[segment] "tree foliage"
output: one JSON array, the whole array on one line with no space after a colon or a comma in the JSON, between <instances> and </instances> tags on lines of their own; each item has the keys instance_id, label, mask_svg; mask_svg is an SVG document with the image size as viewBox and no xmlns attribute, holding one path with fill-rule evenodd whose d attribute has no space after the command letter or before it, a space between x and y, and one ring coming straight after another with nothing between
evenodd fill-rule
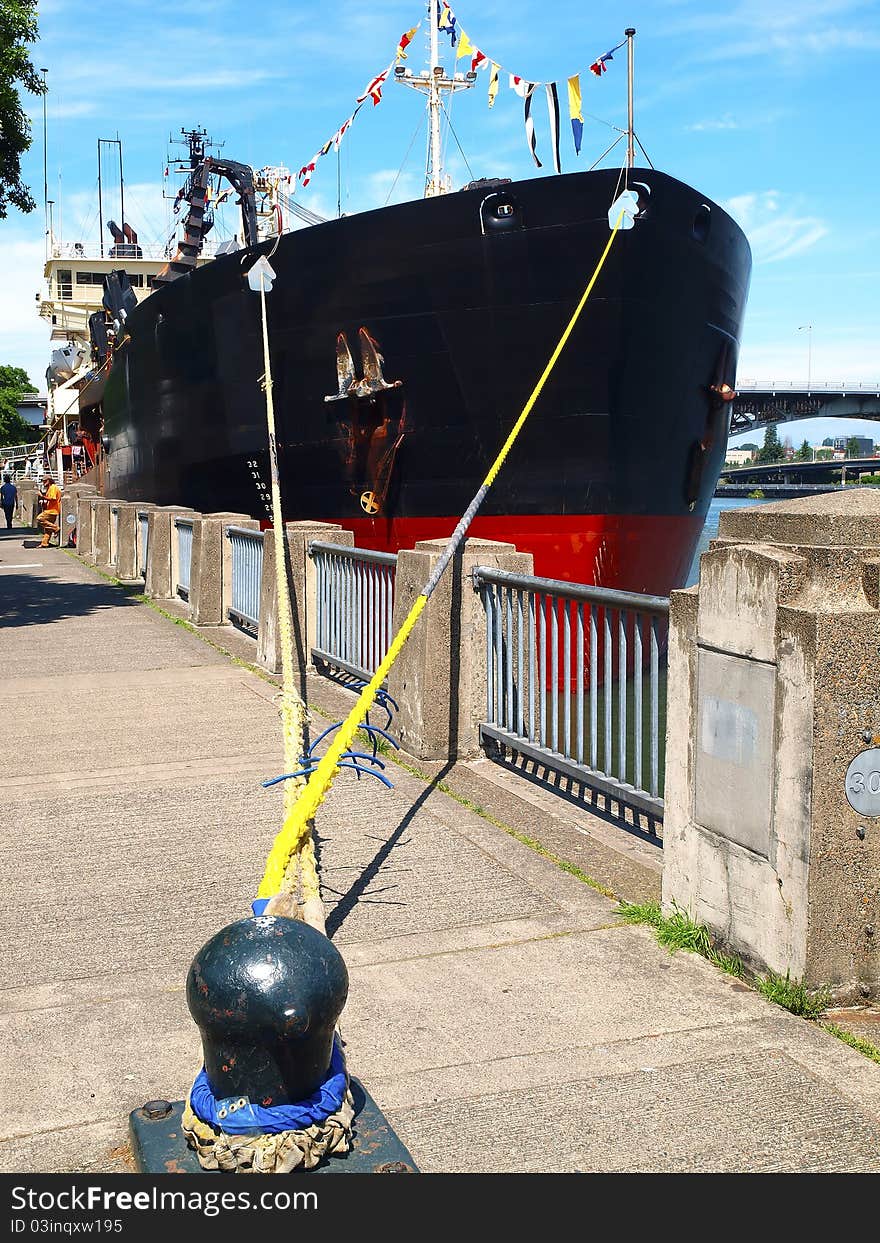
<instances>
[{"instance_id":1,"label":"tree foliage","mask_svg":"<svg viewBox=\"0 0 880 1243\"><path fill-rule=\"evenodd\" d=\"M0 0L0 219L5 218L10 204L25 213L34 210L35 202L28 188L21 180L21 158L31 145L31 129L29 120L21 104L19 92L20 87L33 94L44 94L44 82L31 62L29 47L37 38L36 0Z\"/></svg>"},{"instance_id":2,"label":"tree foliage","mask_svg":"<svg viewBox=\"0 0 880 1243\"><path fill-rule=\"evenodd\" d=\"M32 442L35 438L35 428L20 416L17 409L17 404L23 395L35 392L34 386L23 369L9 365L0 365L0 446Z\"/></svg>"},{"instance_id":3,"label":"tree foliage","mask_svg":"<svg viewBox=\"0 0 880 1243\"><path fill-rule=\"evenodd\" d=\"M783 457L783 449L780 442L776 425L771 423L766 426L763 446L759 449L756 459L757 464L768 465L781 461Z\"/></svg>"},{"instance_id":4,"label":"tree foliage","mask_svg":"<svg viewBox=\"0 0 880 1243\"><path fill-rule=\"evenodd\" d=\"M796 454L796 460L800 461L807 462L812 460L812 448L808 441L805 439Z\"/></svg>"},{"instance_id":5,"label":"tree foliage","mask_svg":"<svg viewBox=\"0 0 880 1243\"><path fill-rule=\"evenodd\" d=\"M847 437L846 446L846 456L849 458L856 458L860 457L860 448L859 439L854 436Z\"/></svg>"}]
</instances>

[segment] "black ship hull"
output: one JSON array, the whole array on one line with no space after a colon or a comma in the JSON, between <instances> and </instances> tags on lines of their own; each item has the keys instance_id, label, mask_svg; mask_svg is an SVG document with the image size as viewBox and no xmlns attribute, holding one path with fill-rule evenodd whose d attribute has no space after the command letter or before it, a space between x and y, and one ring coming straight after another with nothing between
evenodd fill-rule
<instances>
[{"instance_id":1,"label":"black ship hull","mask_svg":"<svg viewBox=\"0 0 880 1243\"><path fill-rule=\"evenodd\" d=\"M617 172L600 171L470 190L328 222L219 259L159 289L137 307L126 324L130 339L117 350L104 395L108 496L267 516L268 469L260 305L244 276L261 251L278 276L267 299L283 502L286 519L323 519L353 529L360 546L392 550L451 532L540 375L608 239ZM630 180L643 186L644 210L633 226L617 237L587 307L472 529L476 536L509 540L534 553L538 575L663 594L684 581L725 454L730 410L717 390L733 385L751 264L748 242L730 216L683 184L655 171L635 170ZM337 335L343 332L357 361L361 328L379 345L389 389L337 401Z\"/></svg>"}]
</instances>

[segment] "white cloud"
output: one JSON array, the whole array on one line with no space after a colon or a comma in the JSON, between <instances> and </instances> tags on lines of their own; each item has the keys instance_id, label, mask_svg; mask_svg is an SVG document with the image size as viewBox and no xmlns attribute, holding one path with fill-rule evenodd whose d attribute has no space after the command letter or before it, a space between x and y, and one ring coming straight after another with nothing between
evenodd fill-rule
<instances>
[{"instance_id":1,"label":"white cloud","mask_svg":"<svg viewBox=\"0 0 880 1243\"><path fill-rule=\"evenodd\" d=\"M722 118L712 119L707 119L687 126L686 129L691 132L714 132L740 129L740 124L729 114L725 114Z\"/></svg>"},{"instance_id":2,"label":"white cloud","mask_svg":"<svg viewBox=\"0 0 880 1243\"><path fill-rule=\"evenodd\" d=\"M44 245L43 240L34 240L10 233L8 224L0 234L0 269L3 273L3 295L0 299L0 362L23 367L39 390L45 390L45 370L48 363L48 327L38 316L35 294L41 292L43 283Z\"/></svg>"},{"instance_id":3,"label":"white cloud","mask_svg":"<svg viewBox=\"0 0 880 1243\"><path fill-rule=\"evenodd\" d=\"M740 357L737 372L739 382L749 379L764 381L807 381L808 355L812 380L838 383L880 385L880 366L876 338L870 336L833 339L821 330L813 329L811 346L806 332L798 332L795 322L789 337L772 339L766 336L754 344L745 341Z\"/></svg>"},{"instance_id":4,"label":"white cloud","mask_svg":"<svg viewBox=\"0 0 880 1243\"><path fill-rule=\"evenodd\" d=\"M755 264L764 264L781 261L800 254L812 247L829 232L828 225L819 217L801 214L797 199L773 190L737 195L722 205L739 223L749 239Z\"/></svg>"}]
</instances>

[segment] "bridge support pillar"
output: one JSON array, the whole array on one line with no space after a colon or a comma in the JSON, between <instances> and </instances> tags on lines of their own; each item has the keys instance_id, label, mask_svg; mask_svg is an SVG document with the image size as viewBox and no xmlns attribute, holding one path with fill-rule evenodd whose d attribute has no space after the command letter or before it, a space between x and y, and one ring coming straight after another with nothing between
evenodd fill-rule
<instances>
[{"instance_id":1,"label":"bridge support pillar","mask_svg":"<svg viewBox=\"0 0 880 1243\"><path fill-rule=\"evenodd\" d=\"M683 908L756 966L803 980L811 987L830 986L840 1000L876 995L880 987L880 598L880 492L856 490L722 513L718 539L702 558L699 586L671 595L663 886L664 906Z\"/></svg>"}]
</instances>

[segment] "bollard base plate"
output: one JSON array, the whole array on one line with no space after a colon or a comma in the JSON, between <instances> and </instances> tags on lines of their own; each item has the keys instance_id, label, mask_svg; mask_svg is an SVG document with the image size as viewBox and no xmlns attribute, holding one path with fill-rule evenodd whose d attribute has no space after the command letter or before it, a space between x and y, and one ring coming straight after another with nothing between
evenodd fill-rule
<instances>
[{"instance_id":1,"label":"bollard base plate","mask_svg":"<svg viewBox=\"0 0 880 1243\"><path fill-rule=\"evenodd\" d=\"M411 1155L398 1137L377 1105L357 1079L351 1078L351 1087L355 1108L352 1148L348 1154L328 1157L306 1174L341 1173L417 1173L418 1169ZM170 1112L160 1119L149 1119L140 1108L129 1114L129 1126L135 1162L138 1172L150 1174L178 1173L183 1174L207 1172L201 1169L195 1152L188 1147L181 1128L181 1118L184 1102L179 1101L172 1103Z\"/></svg>"}]
</instances>

